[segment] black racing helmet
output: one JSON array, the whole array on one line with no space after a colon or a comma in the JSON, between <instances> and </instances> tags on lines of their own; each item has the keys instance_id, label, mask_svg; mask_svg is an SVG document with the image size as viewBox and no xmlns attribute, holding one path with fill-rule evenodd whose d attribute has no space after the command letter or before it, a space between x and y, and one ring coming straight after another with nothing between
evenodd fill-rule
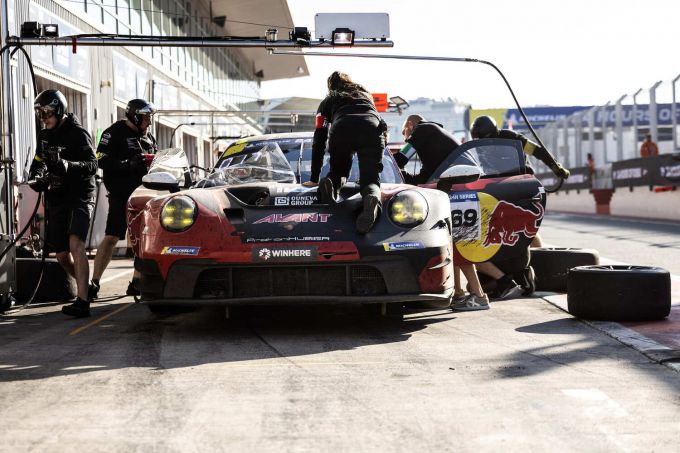
<instances>
[{"instance_id":1,"label":"black racing helmet","mask_svg":"<svg viewBox=\"0 0 680 453\"><path fill-rule=\"evenodd\" d=\"M143 99L133 99L128 102L126 107L125 114L126 118L130 121L138 128L141 124L143 115L153 115L156 111L155 106L151 103Z\"/></svg>"},{"instance_id":2,"label":"black racing helmet","mask_svg":"<svg viewBox=\"0 0 680 453\"><path fill-rule=\"evenodd\" d=\"M58 121L61 121L68 107L68 103L64 94L57 90L49 89L41 92L34 100L34 108L37 114L42 118L46 118L54 115Z\"/></svg>"},{"instance_id":3,"label":"black racing helmet","mask_svg":"<svg viewBox=\"0 0 680 453\"><path fill-rule=\"evenodd\" d=\"M498 133L498 128L496 122L492 117L488 116L480 116L474 120L471 128L471 132L472 138L477 139L497 137Z\"/></svg>"}]
</instances>

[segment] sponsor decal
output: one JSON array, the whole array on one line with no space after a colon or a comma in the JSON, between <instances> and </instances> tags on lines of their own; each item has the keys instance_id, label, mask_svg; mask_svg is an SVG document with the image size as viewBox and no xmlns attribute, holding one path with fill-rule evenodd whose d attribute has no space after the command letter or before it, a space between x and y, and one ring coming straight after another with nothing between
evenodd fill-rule
<instances>
[{"instance_id":1,"label":"sponsor decal","mask_svg":"<svg viewBox=\"0 0 680 453\"><path fill-rule=\"evenodd\" d=\"M661 174L663 177L670 178L668 177L675 178L680 177L680 165L675 165L671 166L662 166L661 169Z\"/></svg>"},{"instance_id":2,"label":"sponsor decal","mask_svg":"<svg viewBox=\"0 0 680 453\"><path fill-rule=\"evenodd\" d=\"M315 261L318 257L318 251L317 247L309 246L311 247L254 247L252 253L252 258L253 262L274 262L307 261Z\"/></svg>"},{"instance_id":3,"label":"sponsor decal","mask_svg":"<svg viewBox=\"0 0 680 453\"><path fill-rule=\"evenodd\" d=\"M167 246L162 249L161 254L164 255L185 255L194 256L198 255L199 251L200 251L200 247L175 246Z\"/></svg>"},{"instance_id":4,"label":"sponsor decal","mask_svg":"<svg viewBox=\"0 0 680 453\"><path fill-rule=\"evenodd\" d=\"M314 204L317 200L316 196L312 195L290 195L288 196L274 197L274 204L278 206L305 206Z\"/></svg>"},{"instance_id":5,"label":"sponsor decal","mask_svg":"<svg viewBox=\"0 0 680 453\"><path fill-rule=\"evenodd\" d=\"M418 241L404 241L406 242L401 242L383 243L384 251L397 251L411 249L420 249L424 248L423 243Z\"/></svg>"},{"instance_id":6,"label":"sponsor decal","mask_svg":"<svg viewBox=\"0 0 680 453\"><path fill-rule=\"evenodd\" d=\"M269 237L263 238L246 238L246 243L260 243L293 242L315 242L330 241L330 237L326 236L290 236L288 237L279 237L273 238Z\"/></svg>"},{"instance_id":7,"label":"sponsor decal","mask_svg":"<svg viewBox=\"0 0 680 453\"><path fill-rule=\"evenodd\" d=\"M632 179L641 178L647 175L647 170L644 168L628 168L624 169L616 170L613 173L613 179L616 180Z\"/></svg>"},{"instance_id":8,"label":"sponsor decal","mask_svg":"<svg viewBox=\"0 0 680 453\"><path fill-rule=\"evenodd\" d=\"M283 214L280 213L276 214L271 214L263 218L257 220L252 224L260 224L265 223L269 224L276 223L327 223L332 214L324 213L303 213Z\"/></svg>"},{"instance_id":9,"label":"sponsor decal","mask_svg":"<svg viewBox=\"0 0 680 453\"><path fill-rule=\"evenodd\" d=\"M537 209L537 213L504 201L499 201L490 215L489 218L486 238L483 243L483 247L488 247L497 244L512 246L516 244L519 239L519 234L524 234L527 238L532 238L538 233L539 223L543 217L544 209L542 205L538 202L532 203Z\"/></svg>"}]
</instances>

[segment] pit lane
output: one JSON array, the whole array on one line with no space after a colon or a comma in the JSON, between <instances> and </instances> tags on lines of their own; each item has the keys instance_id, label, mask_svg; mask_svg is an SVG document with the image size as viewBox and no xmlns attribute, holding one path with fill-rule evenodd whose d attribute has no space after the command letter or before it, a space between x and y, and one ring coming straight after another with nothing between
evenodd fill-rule
<instances>
[{"instance_id":1,"label":"pit lane","mask_svg":"<svg viewBox=\"0 0 680 453\"><path fill-rule=\"evenodd\" d=\"M104 277L116 277L103 287L91 319L74 321L61 315L58 304L47 304L2 317L0 360L0 413L7 422L0 436L1 451L37 450L158 451L212 450L216 451L383 450L498 450L499 446L525 450L670 450L677 440L680 387L678 374L538 298L493 303L490 311L454 314L446 310L410 311L403 323L370 319L357 307L251 308L234 319L226 320L221 309L205 309L184 315L157 317L128 297L114 300L115 295L124 293L129 275L116 275L132 267L130 261L114 261ZM545 241L558 246L593 247L612 260L664 266L677 276L680 272L672 250L680 245L680 234L662 225L636 222L611 225L588 217L549 215L541 230Z\"/></svg>"}]
</instances>

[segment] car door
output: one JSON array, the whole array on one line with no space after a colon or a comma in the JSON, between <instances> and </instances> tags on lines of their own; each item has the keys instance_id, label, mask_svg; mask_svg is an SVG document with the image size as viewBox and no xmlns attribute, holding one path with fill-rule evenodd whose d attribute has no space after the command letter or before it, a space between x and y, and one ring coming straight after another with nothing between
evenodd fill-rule
<instances>
[{"instance_id":1,"label":"car door","mask_svg":"<svg viewBox=\"0 0 680 453\"><path fill-rule=\"evenodd\" d=\"M465 183L454 183L448 191L452 214L452 236L457 257L470 262L498 261L517 257L524 253L538 230L544 214L546 199L545 191L539 180L527 172L521 143L517 140L499 139L482 139L467 142L455 149L433 174L426 187L437 187L437 182L444 171L453 166L470 165L479 169L480 177L477 181Z\"/></svg>"}]
</instances>

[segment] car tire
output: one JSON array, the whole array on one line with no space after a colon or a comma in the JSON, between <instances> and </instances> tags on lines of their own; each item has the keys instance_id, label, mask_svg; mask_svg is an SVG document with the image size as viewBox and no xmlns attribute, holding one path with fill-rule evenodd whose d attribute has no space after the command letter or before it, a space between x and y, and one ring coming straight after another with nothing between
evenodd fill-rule
<instances>
[{"instance_id":1,"label":"car tire","mask_svg":"<svg viewBox=\"0 0 680 453\"><path fill-rule=\"evenodd\" d=\"M181 305L167 304L147 303L146 305L150 312L156 315L174 315L178 314L189 313L195 311L195 307Z\"/></svg>"},{"instance_id":2,"label":"car tire","mask_svg":"<svg viewBox=\"0 0 680 453\"><path fill-rule=\"evenodd\" d=\"M530 265L534 269L536 280L536 290L542 291L567 292L567 277L569 270L575 267L580 266L599 265L599 253L595 250L589 249L567 248L535 248L531 250L531 258Z\"/></svg>"},{"instance_id":3,"label":"car tire","mask_svg":"<svg viewBox=\"0 0 680 453\"><path fill-rule=\"evenodd\" d=\"M592 320L621 321L644 321L659 320L669 316L671 305L671 283L669 271L661 268L642 266L612 265L574 267L568 273L568 312L577 317Z\"/></svg>"},{"instance_id":4,"label":"car tire","mask_svg":"<svg viewBox=\"0 0 680 453\"><path fill-rule=\"evenodd\" d=\"M403 320L405 311L405 305L402 303L375 303L371 304L364 304L363 307L365 311L370 317L383 318L395 320Z\"/></svg>"},{"instance_id":5,"label":"car tire","mask_svg":"<svg viewBox=\"0 0 680 453\"><path fill-rule=\"evenodd\" d=\"M56 259L52 258L46 258L45 260L43 273L41 281L35 296L33 302L56 301L69 300L75 298L77 292L75 279L66 273ZM41 272L42 258L16 258L16 281L17 289L15 296L20 303L24 303L28 301L36 287Z\"/></svg>"}]
</instances>

